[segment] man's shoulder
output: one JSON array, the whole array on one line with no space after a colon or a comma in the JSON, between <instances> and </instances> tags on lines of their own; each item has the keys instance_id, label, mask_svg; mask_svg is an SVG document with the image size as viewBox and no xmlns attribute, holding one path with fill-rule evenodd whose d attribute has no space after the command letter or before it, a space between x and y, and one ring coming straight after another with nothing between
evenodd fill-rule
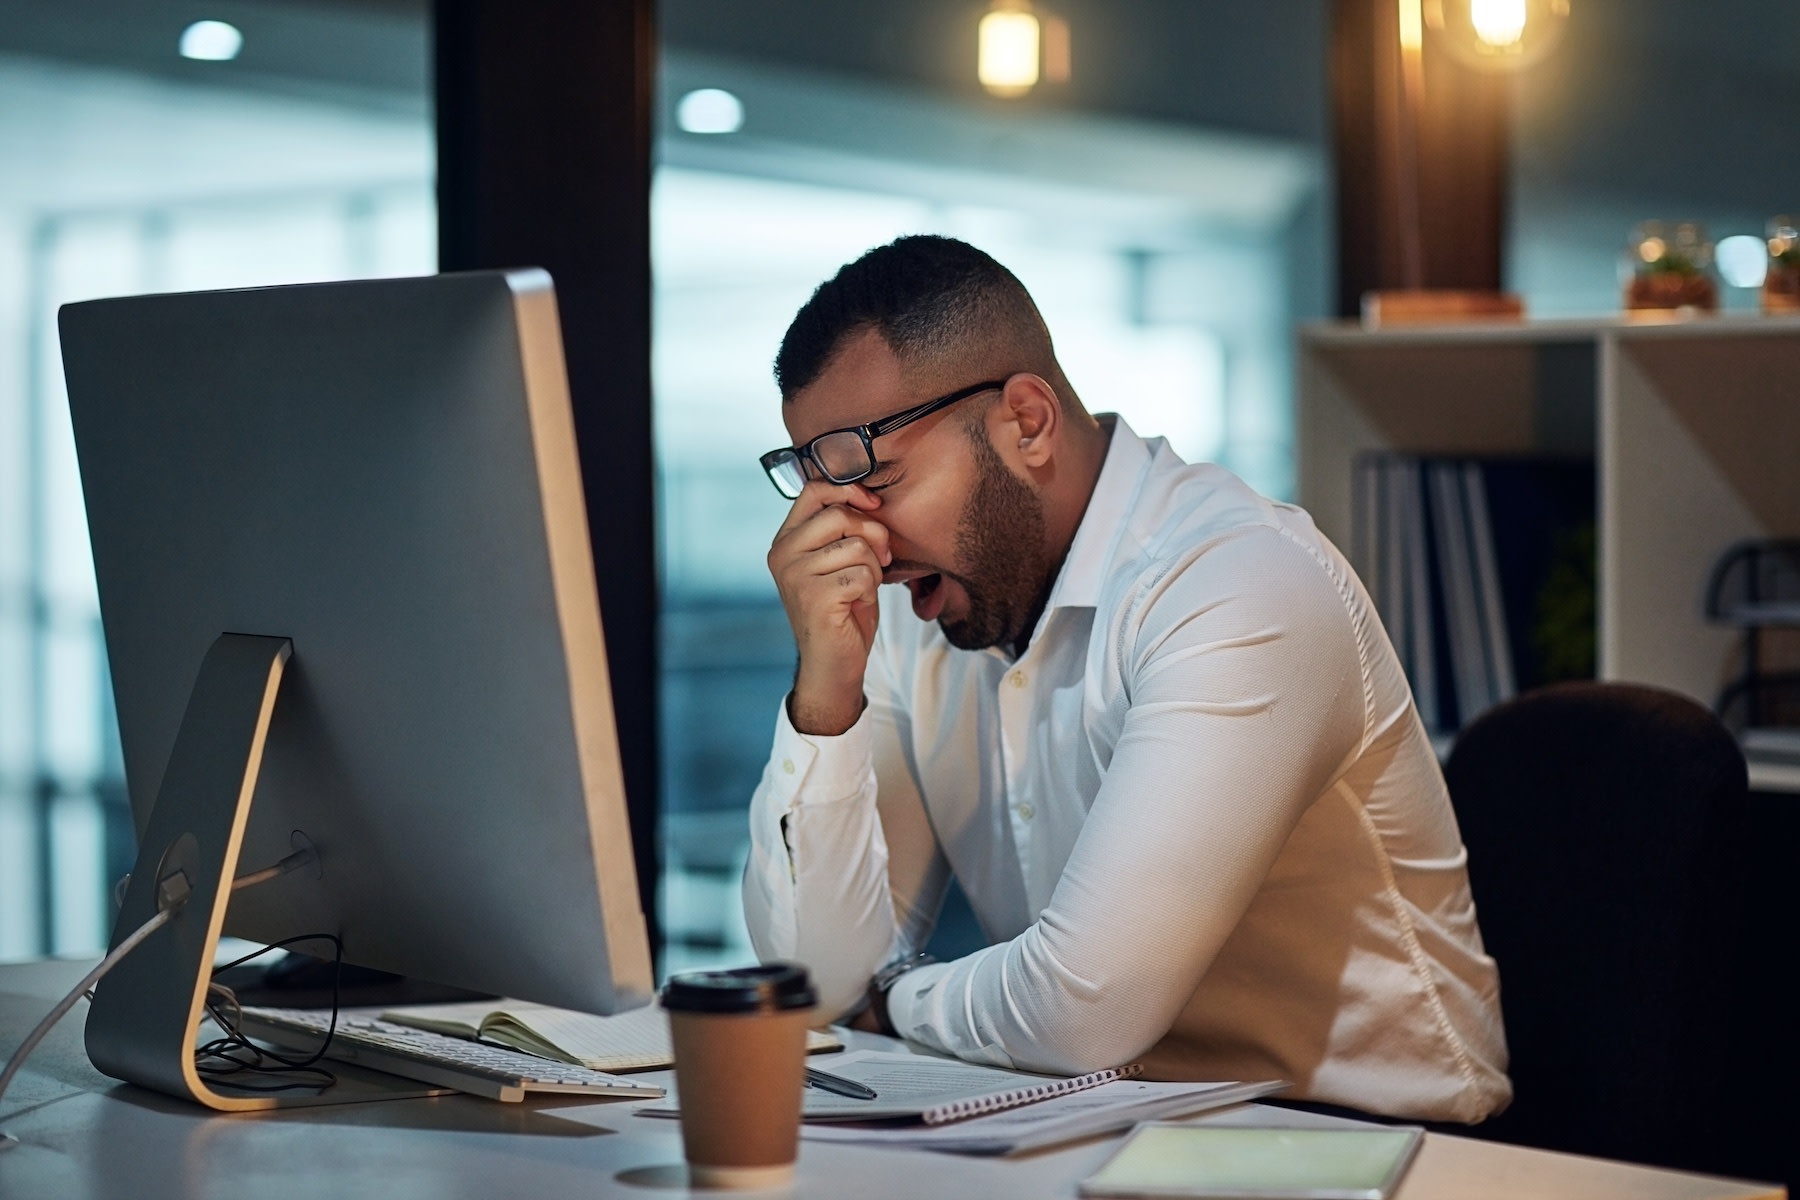
<instances>
[{"instance_id":1,"label":"man's shoulder","mask_svg":"<svg viewBox=\"0 0 1800 1200\"><path fill-rule=\"evenodd\" d=\"M1158 456L1130 507L1122 514L1120 535L1106 573L1110 583L1126 587L1193 571L1234 570L1242 564L1222 562L1256 552L1283 558L1296 553L1323 565L1339 557L1302 508L1263 496L1232 472L1214 464L1183 464L1172 455ZM1216 554L1227 546L1237 547L1232 554Z\"/></svg>"},{"instance_id":2,"label":"man's shoulder","mask_svg":"<svg viewBox=\"0 0 1800 1200\"><path fill-rule=\"evenodd\" d=\"M1132 504L1122 515L1119 537L1096 592L1093 637L1106 639L1116 653L1152 641L1200 617L1230 625L1250 625L1338 637L1355 623L1356 587L1350 566L1302 508L1266 498L1223 467L1184 464L1171 455L1154 463Z\"/></svg>"}]
</instances>

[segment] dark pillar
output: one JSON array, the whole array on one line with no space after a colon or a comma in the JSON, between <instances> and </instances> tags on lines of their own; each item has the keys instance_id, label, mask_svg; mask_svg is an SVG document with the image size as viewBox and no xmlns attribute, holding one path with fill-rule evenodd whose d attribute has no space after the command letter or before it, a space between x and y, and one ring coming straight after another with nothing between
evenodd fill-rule
<instances>
[{"instance_id":1,"label":"dark pillar","mask_svg":"<svg viewBox=\"0 0 1800 1200\"><path fill-rule=\"evenodd\" d=\"M651 310L649 204L655 46L652 0L434 0L440 269L542 266L555 280L578 437L643 903L656 945L654 897L657 874L657 613L650 364Z\"/></svg>"},{"instance_id":2,"label":"dark pillar","mask_svg":"<svg viewBox=\"0 0 1800 1200\"><path fill-rule=\"evenodd\" d=\"M1356 316L1365 290L1417 287L1500 291L1507 194L1510 80L1506 76L1483 73L1459 64L1427 37L1423 53L1423 93L1417 145L1420 280L1408 280L1405 269L1408 162L1402 138L1402 77L1397 0L1334 0L1331 57L1339 259L1337 309L1340 316Z\"/></svg>"}]
</instances>

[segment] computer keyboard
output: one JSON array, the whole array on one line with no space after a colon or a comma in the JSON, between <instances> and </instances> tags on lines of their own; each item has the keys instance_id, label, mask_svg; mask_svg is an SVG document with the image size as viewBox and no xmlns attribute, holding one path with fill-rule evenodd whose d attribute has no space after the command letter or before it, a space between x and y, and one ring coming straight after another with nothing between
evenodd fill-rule
<instances>
[{"instance_id":1,"label":"computer keyboard","mask_svg":"<svg viewBox=\"0 0 1800 1200\"><path fill-rule=\"evenodd\" d=\"M405 1026L362 1013L341 1011L326 1057L500 1101L517 1103L531 1093L561 1093L591 1097L662 1097L666 1089L617 1075L545 1059L504 1047L469 1041ZM316 1050L330 1023L330 1010L244 1007L240 1026L245 1034L309 1053Z\"/></svg>"}]
</instances>

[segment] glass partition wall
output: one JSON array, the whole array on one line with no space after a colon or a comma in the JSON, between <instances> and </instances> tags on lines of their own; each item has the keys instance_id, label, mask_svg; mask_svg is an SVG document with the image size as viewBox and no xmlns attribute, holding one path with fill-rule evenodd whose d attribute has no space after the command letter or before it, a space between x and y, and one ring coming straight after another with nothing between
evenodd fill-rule
<instances>
[{"instance_id":1,"label":"glass partition wall","mask_svg":"<svg viewBox=\"0 0 1800 1200\"><path fill-rule=\"evenodd\" d=\"M748 850L747 810L795 664L792 638L764 561L770 540L788 508L757 467L758 454L787 441L770 367L788 321L818 283L865 250L906 233L944 233L978 244L1017 273L1041 306L1070 380L1089 410L1118 412L1143 436L1164 436L1188 461L1221 461L1277 497L1290 493L1292 472L1289 330L1297 304L1294 276L1314 237L1318 167L1311 152L1289 143L1049 114L995 116L925 95L669 53L664 54L664 118L653 198L654 368L661 554L663 755L661 912L665 971L750 960L737 886ZM953 891L939 927L939 949L957 954L985 943L966 906ZM683 129L684 98L703 88L730 92L732 122ZM988 136L1004 136L1008 154L963 154L961 146Z\"/></svg>"},{"instance_id":2,"label":"glass partition wall","mask_svg":"<svg viewBox=\"0 0 1800 1200\"><path fill-rule=\"evenodd\" d=\"M55 313L63 303L100 296L431 272L435 259L432 133L423 95L339 91L328 97L196 74L186 77L22 54L0 54L0 960L98 953L111 932L113 883L129 869L136 846L120 763L82 501L64 392ZM174 60L183 23L172 19L148 30ZM415 21L410 45L423 79L424 25ZM259 27L247 21L246 45L255 45Z\"/></svg>"}]
</instances>

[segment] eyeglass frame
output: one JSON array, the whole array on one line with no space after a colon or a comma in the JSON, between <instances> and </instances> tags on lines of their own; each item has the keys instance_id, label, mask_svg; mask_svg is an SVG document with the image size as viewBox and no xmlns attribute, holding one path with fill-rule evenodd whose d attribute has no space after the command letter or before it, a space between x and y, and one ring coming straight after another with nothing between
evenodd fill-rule
<instances>
[{"instance_id":1,"label":"eyeglass frame","mask_svg":"<svg viewBox=\"0 0 1800 1200\"><path fill-rule=\"evenodd\" d=\"M1007 379L986 381L965 387L870 423L826 431L801 446L784 447L764 453L758 461L779 493L786 499L798 499L799 491L790 496L776 476L776 467L790 455L803 465L810 461L820 477L839 485L857 482L873 474L879 465L873 446L874 439L893 432L960 401L988 391L1004 390ZM861 440L868 465L859 473L841 479L827 471L813 450L821 440L852 432Z\"/></svg>"}]
</instances>

